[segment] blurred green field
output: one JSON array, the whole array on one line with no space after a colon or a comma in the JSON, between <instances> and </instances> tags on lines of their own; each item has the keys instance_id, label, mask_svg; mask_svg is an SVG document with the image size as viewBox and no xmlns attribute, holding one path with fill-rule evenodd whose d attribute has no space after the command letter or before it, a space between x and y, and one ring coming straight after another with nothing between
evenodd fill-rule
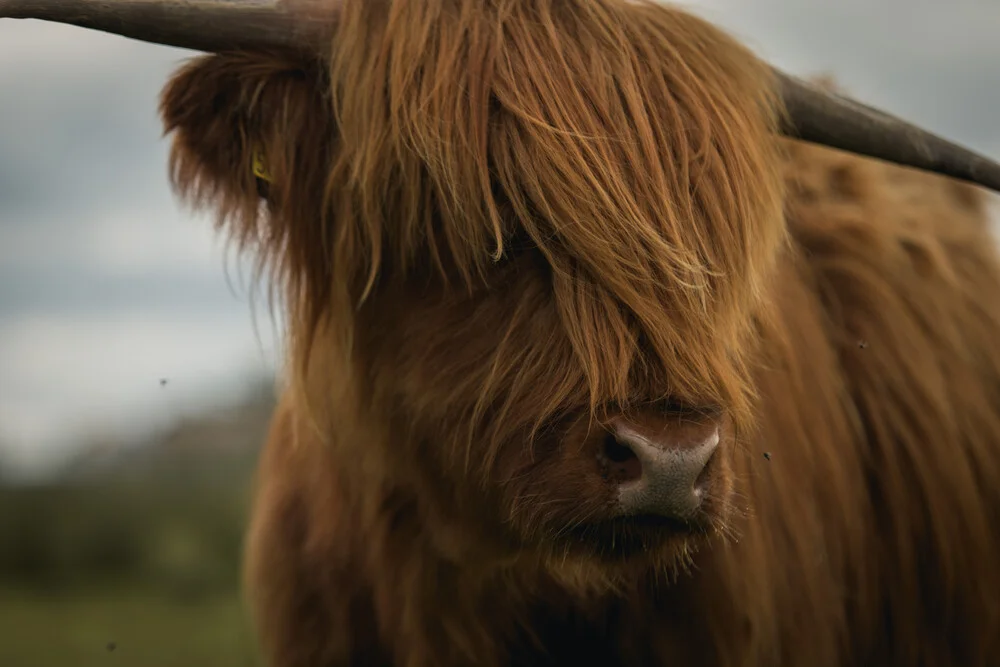
<instances>
[{"instance_id":1,"label":"blurred green field","mask_svg":"<svg viewBox=\"0 0 1000 667\"><path fill-rule=\"evenodd\" d=\"M239 594L240 549L244 519L245 494L239 485L113 484L89 486L0 490L0 535L15 537L0 541L0 665L7 667L86 667L98 665L250 667L257 665L251 628Z\"/></svg>"},{"instance_id":2,"label":"blurred green field","mask_svg":"<svg viewBox=\"0 0 1000 667\"><path fill-rule=\"evenodd\" d=\"M160 438L93 466L91 461L45 484L32 486L0 485L0 667L81 667L123 665L140 667L257 667L254 636L239 591L241 553L255 460L270 413L271 400L267 397L223 415L216 413L183 422Z\"/></svg>"},{"instance_id":3,"label":"blurred green field","mask_svg":"<svg viewBox=\"0 0 1000 667\"><path fill-rule=\"evenodd\" d=\"M0 665L11 667L104 667L112 665L132 665L138 667L256 667L261 664L256 656L253 637L238 597L231 593L219 593L194 601L185 601L160 593L131 588L116 590L94 590L50 595L28 590L0 590Z\"/></svg>"},{"instance_id":4,"label":"blurred green field","mask_svg":"<svg viewBox=\"0 0 1000 667\"><path fill-rule=\"evenodd\" d=\"M237 484L198 485L106 483L99 485L0 490L0 535L15 537L0 540L0 664L4 667L88 667L95 665L255 667L254 637L238 590L245 495Z\"/></svg>"}]
</instances>

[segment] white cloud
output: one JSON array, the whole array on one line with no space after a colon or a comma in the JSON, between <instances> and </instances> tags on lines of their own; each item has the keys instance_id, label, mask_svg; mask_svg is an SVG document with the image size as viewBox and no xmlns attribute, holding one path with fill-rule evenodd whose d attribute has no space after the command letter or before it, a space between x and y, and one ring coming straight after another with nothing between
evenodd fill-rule
<instances>
[{"instance_id":1,"label":"white cloud","mask_svg":"<svg viewBox=\"0 0 1000 667\"><path fill-rule=\"evenodd\" d=\"M10 224L0 245L0 262L6 270L35 267L39 265L84 264L109 275L125 275L141 272L154 272L217 269L227 255L224 237L214 230L208 220L185 217L177 212L173 203L167 200L165 204L151 204L147 207L112 210L82 221L70 220L58 223L59 233L58 242L54 242L52 224Z\"/></svg>"},{"instance_id":2,"label":"white cloud","mask_svg":"<svg viewBox=\"0 0 1000 667\"><path fill-rule=\"evenodd\" d=\"M72 26L29 20L5 20L0 20L0 76L11 74L22 77L26 63L31 66L33 73L70 73L80 70L112 72L130 69L151 61L178 60L197 55L191 51L148 44L102 32L85 30Z\"/></svg>"},{"instance_id":3,"label":"white cloud","mask_svg":"<svg viewBox=\"0 0 1000 667\"><path fill-rule=\"evenodd\" d=\"M241 316L228 313L192 320L181 314L152 311L112 317L61 317L57 315L24 318L0 323L0 441L6 449L0 452L3 463L30 473L58 459L80 444L79 437L95 429L128 432L165 424L173 417L204 402L226 401L240 394L238 383L249 372L273 373L279 353L271 325L265 317L255 324L246 310Z\"/></svg>"}]
</instances>

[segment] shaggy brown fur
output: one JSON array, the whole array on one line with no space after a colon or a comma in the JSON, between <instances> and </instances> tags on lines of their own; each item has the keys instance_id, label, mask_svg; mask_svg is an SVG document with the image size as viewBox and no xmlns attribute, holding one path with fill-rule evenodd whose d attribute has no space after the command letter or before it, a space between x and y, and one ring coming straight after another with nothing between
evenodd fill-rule
<instances>
[{"instance_id":1,"label":"shaggy brown fur","mask_svg":"<svg viewBox=\"0 0 1000 667\"><path fill-rule=\"evenodd\" d=\"M274 667L353 665L987 665L1000 654L1000 300L1000 267L978 190L952 182L776 138L779 110L766 66L718 30L675 9L620 0L347 0L329 63L299 62L268 54L207 56L178 72L163 95L162 112L174 139L173 176L182 195L220 211L220 223L272 271L288 312L291 378L261 464L259 493L248 547L247 580L265 651ZM711 464L710 529L699 535L608 524L613 488L596 471L592 445L611 416L662 421L711 413L725 425L722 448ZM262 204L250 165L253 145L262 146L273 178Z\"/></svg>"}]
</instances>

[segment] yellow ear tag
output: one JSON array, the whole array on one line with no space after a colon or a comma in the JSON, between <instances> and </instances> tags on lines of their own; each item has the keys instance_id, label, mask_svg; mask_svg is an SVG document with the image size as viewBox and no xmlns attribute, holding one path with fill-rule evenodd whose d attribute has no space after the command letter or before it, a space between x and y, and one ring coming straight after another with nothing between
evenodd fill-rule
<instances>
[{"instance_id":1,"label":"yellow ear tag","mask_svg":"<svg viewBox=\"0 0 1000 667\"><path fill-rule=\"evenodd\" d=\"M263 151L259 145L255 145L252 150L252 173L258 178L271 184L272 178L267 168Z\"/></svg>"}]
</instances>

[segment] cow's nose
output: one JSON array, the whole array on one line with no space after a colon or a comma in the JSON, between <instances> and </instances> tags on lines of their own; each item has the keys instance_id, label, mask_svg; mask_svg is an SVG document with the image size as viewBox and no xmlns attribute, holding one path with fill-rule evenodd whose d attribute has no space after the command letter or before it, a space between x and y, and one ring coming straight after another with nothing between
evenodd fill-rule
<instances>
[{"instance_id":1,"label":"cow's nose","mask_svg":"<svg viewBox=\"0 0 1000 667\"><path fill-rule=\"evenodd\" d=\"M660 432L650 432L624 420L611 422L600 458L618 485L620 511L626 516L655 515L677 519L690 519L702 504L705 487L700 478L719 443L719 431L716 424L697 424L675 429L669 427Z\"/></svg>"}]
</instances>

